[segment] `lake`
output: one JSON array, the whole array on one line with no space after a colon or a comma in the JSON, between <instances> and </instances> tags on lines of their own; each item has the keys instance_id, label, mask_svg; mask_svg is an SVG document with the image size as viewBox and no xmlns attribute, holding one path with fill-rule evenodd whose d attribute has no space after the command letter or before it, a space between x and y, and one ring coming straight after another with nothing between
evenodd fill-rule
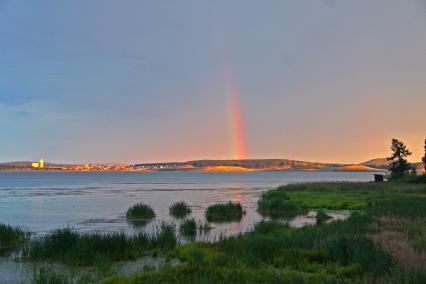
<instances>
[{"instance_id":1,"label":"lake","mask_svg":"<svg viewBox=\"0 0 426 284\"><path fill-rule=\"evenodd\" d=\"M214 238L222 234L233 234L251 229L254 224L262 218L256 213L256 202L263 191L285 184L292 183L323 181L373 181L373 173L351 172L305 172L289 171L228 173L183 171L185 172L4 172L0 173L0 222L24 227L30 231L40 235L57 228L71 227L79 231L98 231L107 232L121 230L130 233L140 230L150 232L156 230L162 221L180 223L169 216L168 208L174 202L183 200L192 206L192 216L200 222L205 222L204 211L210 204L229 201L240 202L246 210L246 214L240 222L214 224L208 238ZM143 202L151 205L157 216L153 221L144 226L135 226L126 222L125 215L127 208L138 202ZM298 220L288 220L297 226Z\"/></svg>"}]
</instances>

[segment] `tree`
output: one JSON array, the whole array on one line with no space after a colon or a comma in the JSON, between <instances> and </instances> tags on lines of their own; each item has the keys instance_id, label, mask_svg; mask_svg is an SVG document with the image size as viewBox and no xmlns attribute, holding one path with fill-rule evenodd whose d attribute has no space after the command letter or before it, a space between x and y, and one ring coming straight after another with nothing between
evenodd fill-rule
<instances>
[{"instance_id":1,"label":"tree","mask_svg":"<svg viewBox=\"0 0 426 284\"><path fill-rule=\"evenodd\" d=\"M422 159L422 163L423 161L425 172L426 170L426 140L425 138L424 147L425 153L423 158Z\"/></svg>"},{"instance_id":2,"label":"tree","mask_svg":"<svg viewBox=\"0 0 426 284\"><path fill-rule=\"evenodd\" d=\"M386 159L391 162L390 164L391 176L394 177L400 177L404 175L409 172L410 168L410 166L406 158L412 154L407 148L405 144L397 139L393 138L392 141L391 149L393 153L392 154L391 156Z\"/></svg>"}]
</instances>

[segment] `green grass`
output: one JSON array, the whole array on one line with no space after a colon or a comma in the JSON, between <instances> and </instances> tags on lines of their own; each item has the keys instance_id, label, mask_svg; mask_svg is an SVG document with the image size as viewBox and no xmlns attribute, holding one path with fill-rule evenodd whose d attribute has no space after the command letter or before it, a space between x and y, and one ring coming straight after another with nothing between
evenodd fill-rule
<instances>
[{"instance_id":1,"label":"green grass","mask_svg":"<svg viewBox=\"0 0 426 284\"><path fill-rule=\"evenodd\" d=\"M66 276L50 268L45 267L41 267L33 271L33 275L31 281L32 284L70 284L73 282L69 281L68 276Z\"/></svg>"},{"instance_id":2,"label":"green grass","mask_svg":"<svg viewBox=\"0 0 426 284\"><path fill-rule=\"evenodd\" d=\"M145 223L155 217L155 213L154 211L149 205L141 203L137 203L129 208L127 211L126 216L127 220L137 223Z\"/></svg>"},{"instance_id":3,"label":"green grass","mask_svg":"<svg viewBox=\"0 0 426 284\"><path fill-rule=\"evenodd\" d=\"M374 243L372 237L384 230L395 230L406 233L420 250L425 243L424 232L424 221L426 217L426 186L418 184L386 183L382 184L366 183L321 183L294 185L278 188L263 195L264 200L281 200L304 208L357 209L348 219L342 221L324 222L326 218L324 211L319 211L320 224L296 229L276 221L265 221L258 223L252 231L234 236L223 238L214 243L194 242L179 246L169 252L169 257L179 259L182 263L173 267L167 266L163 268L144 270L127 277L117 275L107 279L103 283L124 283L128 284L139 283L426 283L425 269L411 268L399 263L384 248ZM382 228L379 221L381 218L398 220L390 227Z\"/></svg>"},{"instance_id":4,"label":"green grass","mask_svg":"<svg viewBox=\"0 0 426 284\"><path fill-rule=\"evenodd\" d=\"M197 224L194 218L191 219L187 219L183 221L180 227L180 233L185 236L195 236L197 232Z\"/></svg>"},{"instance_id":5,"label":"green grass","mask_svg":"<svg viewBox=\"0 0 426 284\"><path fill-rule=\"evenodd\" d=\"M372 205L378 202L395 199L399 196L405 196L411 194L426 194L426 186L414 184L388 183L361 183L336 182L332 183L317 183L295 184L280 187L271 191L267 192L268 196L273 197L278 197L282 194L286 194L287 198L300 206L315 209L320 209L322 208L334 210L340 210L344 209L351 210L363 210Z\"/></svg>"},{"instance_id":6,"label":"green grass","mask_svg":"<svg viewBox=\"0 0 426 284\"><path fill-rule=\"evenodd\" d=\"M15 249L24 243L28 236L28 233L22 230L21 228L3 224L0 224L0 255Z\"/></svg>"},{"instance_id":7,"label":"green grass","mask_svg":"<svg viewBox=\"0 0 426 284\"><path fill-rule=\"evenodd\" d=\"M177 202L173 204L169 207L169 214L174 217L177 218L183 218L190 214L191 213L191 209L189 205L186 202L182 201L181 202Z\"/></svg>"},{"instance_id":8,"label":"green grass","mask_svg":"<svg viewBox=\"0 0 426 284\"><path fill-rule=\"evenodd\" d=\"M206 209L205 214L207 221L212 222L220 223L221 222L228 222L237 221L241 220L245 212L241 204L239 203L234 203L230 201L227 203L219 204L215 204L210 206Z\"/></svg>"},{"instance_id":9,"label":"green grass","mask_svg":"<svg viewBox=\"0 0 426 284\"><path fill-rule=\"evenodd\" d=\"M419 174L421 175L415 174L407 174L407 175L397 178L395 178L391 179L392 183L400 183L417 184L426 184L426 174Z\"/></svg>"},{"instance_id":10,"label":"green grass","mask_svg":"<svg viewBox=\"0 0 426 284\"><path fill-rule=\"evenodd\" d=\"M91 265L102 262L109 261L133 260L145 254L150 251L157 249L165 251L172 249L176 246L177 242L173 225L162 224L157 233L152 235L142 233L132 236L128 236L124 232L103 234L98 232L90 233L79 233L71 229L58 229L43 237L31 240L25 246L23 250L22 257L27 260L37 260L54 261L79 266Z\"/></svg>"},{"instance_id":11,"label":"green grass","mask_svg":"<svg viewBox=\"0 0 426 284\"><path fill-rule=\"evenodd\" d=\"M281 190L276 191L272 191L264 193L258 201L258 211L261 215L266 217L270 217L274 219L279 218L291 218L303 214L307 212L306 207L301 206L292 201L290 201L288 196L285 191Z\"/></svg>"},{"instance_id":12,"label":"green grass","mask_svg":"<svg viewBox=\"0 0 426 284\"><path fill-rule=\"evenodd\" d=\"M334 283L346 280L355 280L364 275L370 279L376 279L391 272L394 264L385 253L374 246L366 234L372 232L368 224L372 221L365 216L355 215L348 221L325 224L320 227L308 227L300 229L294 229L282 224L273 222L260 222L252 232L222 240L215 244L193 243L177 247L172 255L184 262L176 267L168 267L157 270L142 271L129 277L117 276L107 279L104 283L278 283Z\"/></svg>"}]
</instances>

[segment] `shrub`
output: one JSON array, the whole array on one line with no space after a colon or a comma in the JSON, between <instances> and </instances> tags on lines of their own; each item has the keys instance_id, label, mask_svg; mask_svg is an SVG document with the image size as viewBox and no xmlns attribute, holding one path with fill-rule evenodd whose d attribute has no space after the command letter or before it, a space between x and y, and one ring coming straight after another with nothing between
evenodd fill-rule
<instances>
[{"instance_id":1,"label":"shrub","mask_svg":"<svg viewBox=\"0 0 426 284\"><path fill-rule=\"evenodd\" d=\"M228 203L220 204L215 204L208 207L205 213L206 219L210 222L224 222L237 221L241 220L243 216L245 213L241 204L239 203L232 203L230 200Z\"/></svg>"},{"instance_id":2,"label":"shrub","mask_svg":"<svg viewBox=\"0 0 426 284\"><path fill-rule=\"evenodd\" d=\"M191 209L189 205L185 202L183 201L181 202L177 202L173 204L169 207L169 214L174 217L177 218L182 218L190 214L191 213Z\"/></svg>"}]
</instances>

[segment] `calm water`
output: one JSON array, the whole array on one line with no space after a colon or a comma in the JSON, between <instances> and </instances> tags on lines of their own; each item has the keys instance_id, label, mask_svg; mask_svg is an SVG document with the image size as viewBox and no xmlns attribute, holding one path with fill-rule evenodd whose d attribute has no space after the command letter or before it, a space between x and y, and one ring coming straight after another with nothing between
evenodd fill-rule
<instances>
[{"instance_id":1,"label":"calm water","mask_svg":"<svg viewBox=\"0 0 426 284\"><path fill-rule=\"evenodd\" d=\"M204 223L204 211L208 205L218 202L237 201L242 203L248 213L241 221L227 224L215 224L210 236L224 233L228 234L248 230L261 218L255 211L257 199L263 191L283 184L314 181L371 181L374 176L370 173L313 172L262 172L228 173L176 172L152 172L148 173L132 172L104 173L68 172L64 173L0 173L0 222L22 226L35 233L42 234L56 228L71 227L81 231L109 231L124 230L131 233L137 230L154 231L162 221L175 221L168 214L168 207L175 201L186 200L192 207L193 217ZM137 202L149 203L155 210L157 217L144 227L135 227L125 221L126 208Z\"/></svg>"},{"instance_id":2,"label":"calm water","mask_svg":"<svg viewBox=\"0 0 426 284\"><path fill-rule=\"evenodd\" d=\"M179 221L173 220L168 214L168 206L176 201L185 200L192 206L192 215L200 222L205 222L204 211L210 204L218 202L237 201L242 203L247 213L241 221L225 224L212 224L214 228L209 234L197 236L200 240L213 240L221 234L233 234L251 229L261 218L255 211L258 198L263 191L288 183L322 181L370 181L374 178L372 173L299 172L268 172L222 173L172 172L132 173L0 173L0 223L7 223L21 226L39 235L45 234L52 229L70 227L80 231L91 231L96 230L104 232L122 230L131 233L141 230L152 232L163 221L173 221L178 225ZM10 256L0 257L0 283L28 283L33 271L33 263L16 261ZM143 227L135 227L125 221L125 213L127 208L137 202L145 202L153 207L158 217ZM115 270L121 273L126 274L136 271L144 264L161 265L163 259L146 257L137 261L114 264ZM311 212L306 216L301 216L284 221L295 227L315 223L315 212ZM347 217L348 212L330 212L334 219L341 219ZM59 266L59 270L73 270Z\"/></svg>"}]
</instances>

